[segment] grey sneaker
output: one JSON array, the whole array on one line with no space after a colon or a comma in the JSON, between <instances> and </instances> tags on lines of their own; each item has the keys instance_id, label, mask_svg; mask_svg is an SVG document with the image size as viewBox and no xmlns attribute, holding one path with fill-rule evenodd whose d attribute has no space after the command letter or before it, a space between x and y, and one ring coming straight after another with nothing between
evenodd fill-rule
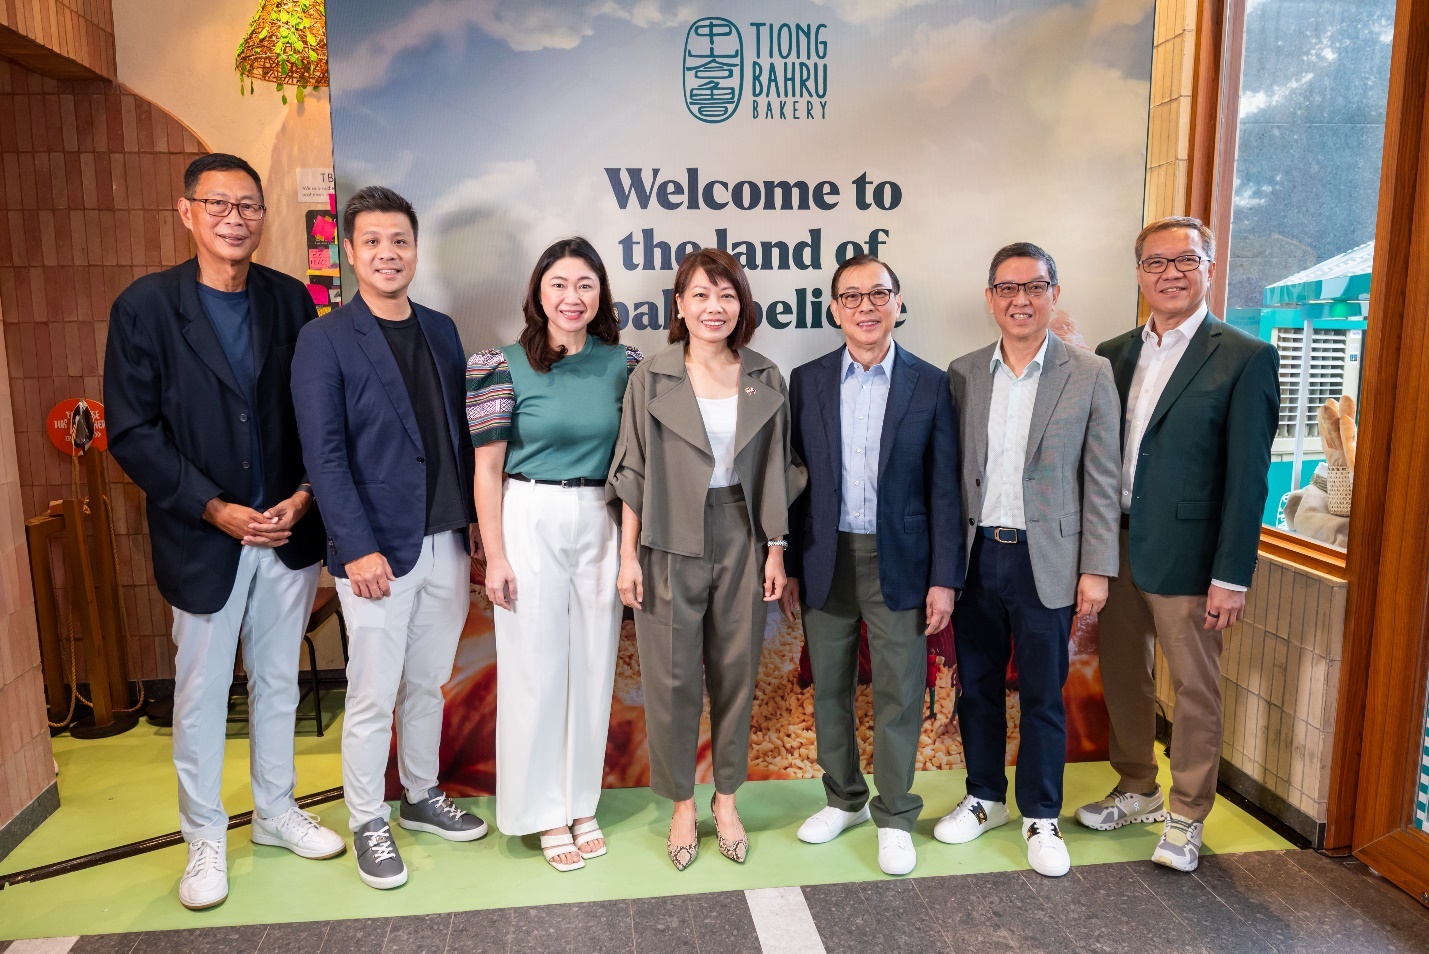
<instances>
[{"instance_id":1,"label":"grey sneaker","mask_svg":"<svg viewBox=\"0 0 1429 954\"><path fill-rule=\"evenodd\" d=\"M1076 812L1076 818L1082 825L1097 830L1107 831L1117 829L1129 824L1163 821L1170 817L1166 809L1162 793L1159 787L1151 794L1127 793L1115 787L1104 799L1080 807Z\"/></svg>"},{"instance_id":2,"label":"grey sneaker","mask_svg":"<svg viewBox=\"0 0 1429 954\"><path fill-rule=\"evenodd\" d=\"M404 791L399 804L399 826L405 829L430 833L450 841L461 842L476 841L488 832L487 824L477 816L463 810L439 789L434 787L426 792L417 803L409 802Z\"/></svg>"},{"instance_id":3,"label":"grey sneaker","mask_svg":"<svg viewBox=\"0 0 1429 954\"><path fill-rule=\"evenodd\" d=\"M1162 836L1152 856L1152 862L1180 871L1190 872L1196 869L1202 844L1203 823L1172 813L1165 824Z\"/></svg>"},{"instance_id":4,"label":"grey sneaker","mask_svg":"<svg viewBox=\"0 0 1429 954\"><path fill-rule=\"evenodd\" d=\"M406 883L408 874L391 836L390 828L386 820L377 818L362 825L353 834L355 851L359 876L365 884L378 889L389 889L398 887Z\"/></svg>"}]
</instances>

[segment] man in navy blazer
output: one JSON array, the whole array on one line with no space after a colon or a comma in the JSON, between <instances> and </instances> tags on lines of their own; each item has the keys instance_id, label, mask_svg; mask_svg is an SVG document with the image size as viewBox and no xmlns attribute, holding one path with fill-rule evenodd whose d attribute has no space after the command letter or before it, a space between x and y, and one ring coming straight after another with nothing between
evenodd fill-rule
<instances>
[{"instance_id":1,"label":"man in navy blazer","mask_svg":"<svg viewBox=\"0 0 1429 954\"><path fill-rule=\"evenodd\" d=\"M444 683L448 680L469 606L469 528L474 516L472 496L473 450L464 430L465 354L451 318L412 302L406 295L417 265L417 218L409 202L388 188L369 187L356 193L344 207L344 249L358 279L359 294L348 304L305 327L294 355L292 389L309 477L326 520L328 567L336 579L351 645L342 747L344 786L360 879L374 888L396 888L408 875L391 835L384 793L394 711L399 725L400 827L467 842L485 835L486 823L459 808L437 786Z\"/></svg>"},{"instance_id":2,"label":"man in navy blazer","mask_svg":"<svg viewBox=\"0 0 1429 954\"><path fill-rule=\"evenodd\" d=\"M830 290L846 346L795 369L790 379L793 450L809 467L808 489L792 509L789 584L781 601L787 615L800 604L814 682L816 734L828 806L807 820L797 833L802 841L821 844L872 817L878 827L880 867L888 874L908 874L917 862L910 836L923 802L911 789L921 729L926 669L926 637L947 625L964 576L957 432L947 374L892 343L892 335L902 307L897 276L880 260L864 254L845 261L835 272ZM860 765L854 717L860 623L866 623L872 664L874 707L874 775L879 794L872 801Z\"/></svg>"},{"instance_id":3,"label":"man in navy blazer","mask_svg":"<svg viewBox=\"0 0 1429 954\"><path fill-rule=\"evenodd\" d=\"M293 752L299 648L318 585L323 530L306 481L288 382L294 341L316 312L308 292L298 280L251 262L262 238L265 208L259 175L240 157L213 153L192 161L185 174L178 214L193 236L197 256L173 268L141 277L119 295L111 311L105 359L104 390L110 451L145 496L154 572L161 594L173 605L175 657L173 756L178 777L181 826L189 858L178 892L181 903L194 910L215 906L228 896L226 849L228 818L221 796L228 700L236 651L242 645L250 705L250 775L255 809L251 840L287 848L306 858L330 857L346 849L343 840L296 806Z\"/></svg>"}]
</instances>

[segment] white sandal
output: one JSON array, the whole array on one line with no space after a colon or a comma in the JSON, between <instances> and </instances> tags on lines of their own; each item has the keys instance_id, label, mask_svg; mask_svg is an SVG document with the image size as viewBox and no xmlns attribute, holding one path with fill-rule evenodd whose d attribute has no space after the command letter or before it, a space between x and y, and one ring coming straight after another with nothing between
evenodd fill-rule
<instances>
[{"instance_id":1,"label":"white sandal","mask_svg":"<svg viewBox=\"0 0 1429 954\"><path fill-rule=\"evenodd\" d=\"M577 850L583 859L592 859L600 857L606 854L607 849L604 845L596 851L588 852L582 849L581 845L597 840L604 840L604 835L597 821L592 818L575 826L572 830Z\"/></svg>"},{"instance_id":2,"label":"white sandal","mask_svg":"<svg viewBox=\"0 0 1429 954\"><path fill-rule=\"evenodd\" d=\"M579 854L576 848L571 833L567 831L559 834L551 835L540 835L540 842L543 854L550 865L557 870L563 872L576 870L584 867L584 860L580 859L573 863L560 863L555 860L558 855L569 854L573 849Z\"/></svg>"}]
</instances>

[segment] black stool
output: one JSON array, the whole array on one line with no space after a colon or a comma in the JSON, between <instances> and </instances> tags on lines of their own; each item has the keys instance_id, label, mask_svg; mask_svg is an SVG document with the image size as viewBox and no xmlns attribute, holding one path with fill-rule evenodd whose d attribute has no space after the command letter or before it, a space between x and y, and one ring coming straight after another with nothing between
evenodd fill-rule
<instances>
[{"instance_id":1,"label":"black stool","mask_svg":"<svg viewBox=\"0 0 1429 954\"><path fill-rule=\"evenodd\" d=\"M308 685L300 693L299 704L311 695L314 700L314 712L310 714L297 713L296 721L309 720L314 721L317 737L324 737L324 725L321 701L321 690L315 646L310 635L332 616L337 615L341 646L345 665L348 659L348 638L338 596L335 587L322 587L317 591L311 613L302 638L307 650L309 665ZM234 699L239 696L246 696L246 678L234 681L230 689L228 724L248 724L249 716L232 714Z\"/></svg>"}]
</instances>

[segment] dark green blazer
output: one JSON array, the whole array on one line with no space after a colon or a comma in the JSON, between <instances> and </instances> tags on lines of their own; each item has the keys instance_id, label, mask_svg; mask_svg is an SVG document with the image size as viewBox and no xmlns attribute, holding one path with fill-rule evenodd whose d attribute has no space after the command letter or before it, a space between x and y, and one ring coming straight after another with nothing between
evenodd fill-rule
<instances>
[{"instance_id":1,"label":"dark green blazer","mask_svg":"<svg viewBox=\"0 0 1429 954\"><path fill-rule=\"evenodd\" d=\"M1278 352L1269 344L1207 314L1168 381L1148 423L1136 465L1129 533L1129 558L1134 581L1143 591L1164 595L1205 595L1213 579L1249 587L1256 563L1272 442L1277 425L1279 406ZM1099 345L1096 352L1110 361L1121 402L1123 456L1126 452L1125 410L1132 380L1143 345L1142 329L1134 329Z\"/></svg>"}]
</instances>

